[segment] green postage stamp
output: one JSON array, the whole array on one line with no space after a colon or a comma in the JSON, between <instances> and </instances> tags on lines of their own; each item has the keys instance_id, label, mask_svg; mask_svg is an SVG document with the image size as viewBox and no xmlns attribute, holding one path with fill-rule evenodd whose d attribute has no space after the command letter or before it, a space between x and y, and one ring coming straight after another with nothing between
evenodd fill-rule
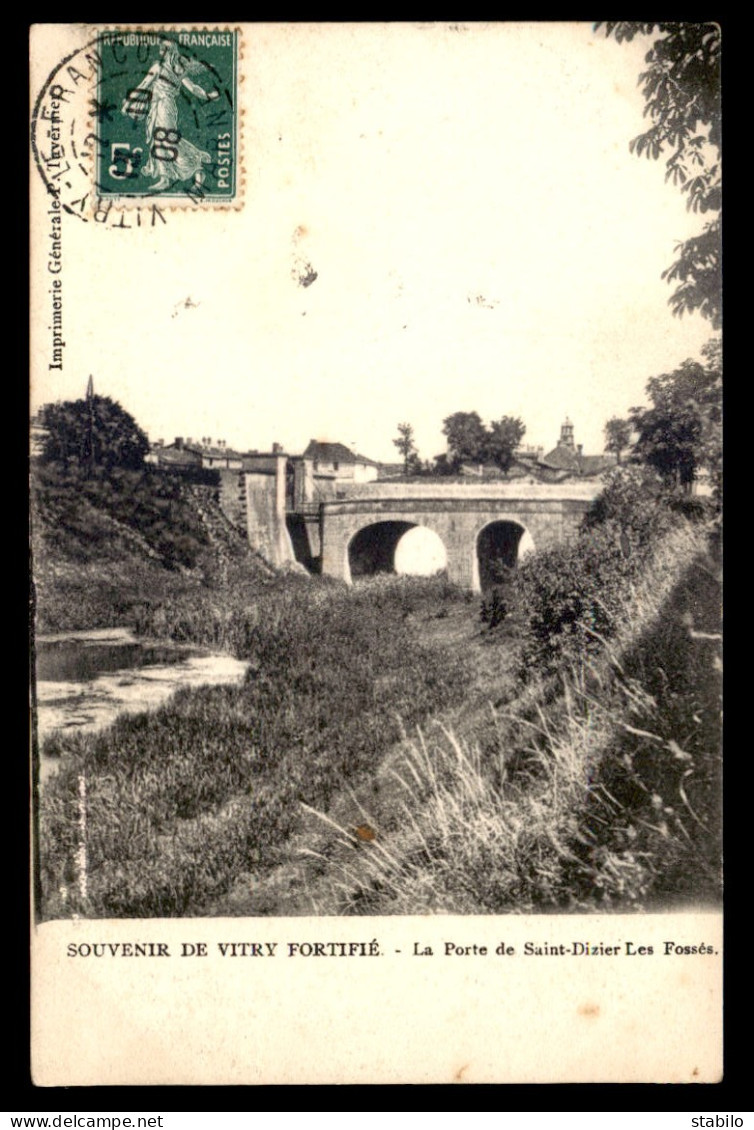
<instances>
[{"instance_id":1,"label":"green postage stamp","mask_svg":"<svg viewBox=\"0 0 754 1130\"><path fill-rule=\"evenodd\" d=\"M230 201L236 197L238 177L237 81L238 59L238 31L227 29L179 30L153 31L110 31L101 35L98 42L99 73L93 109L98 133L96 185L100 197L151 197Z\"/></svg>"}]
</instances>

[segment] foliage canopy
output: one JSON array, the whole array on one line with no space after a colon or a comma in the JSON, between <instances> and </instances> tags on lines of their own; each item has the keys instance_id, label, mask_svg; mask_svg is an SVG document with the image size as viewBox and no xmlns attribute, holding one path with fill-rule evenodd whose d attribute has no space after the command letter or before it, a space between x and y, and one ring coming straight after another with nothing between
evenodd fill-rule
<instances>
[{"instance_id":1,"label":"foliage canopy","mask_svg":"<svg viewBox=\"0 0 754 1130\"><path fill-rule=\"evenodd\" d=\"M629 412L631 423L638 435L634 448L634 458L651 466L667 480L686 489L690 487L701 468L708 468L718 488L721 459L722 403L722 375L717 344L713 342L705 350L706 364L691 360L685 360L677 370L648 379L646 390L653 405L649 408L634 408Z\"/></svg>"},{"instance_id":2,"label":"foliage canopy","mask_svg":"<svg viewBox=\"0 0 754 1130\"><path fill-rule=\"evenodd\" d=\"M527 429L520 418L505 416L486 427L477 412L456 412L443 421L443 431L447 438L450 461L457 468L462 462L492 463L503 471L507 471L511 464L515 449L520 443Z\"/></svg>"},{"instance_id":3,"label":"foliage canopy","mask_svg":"<svg viewBox=\"0 0 754 1130\"><path fill-rule=\"evenodd\" d=\"M85 399L47 405L40 411L40 421L47 432L41 455L42 463L57 464L67 469L96 470L108 471L118 468L137 470L141 468L149 448L147 436L128 412L110 398L92 394Z\"/></svg>"},{"instance_id":4,"label":"foliage canopy","mask_svg":"<svg viewBox=\"0 0 754 1130\"><path fill-rule=\"evenodd\" d=\"M611 417L604 426L605 444L605 450L615 454L620 465L620 454L630 446L631 438L631 421L618 417Z\"/></svg>"},{"instance_id":5,"label":"foliage canopy","mask_svg":"<svg viewBox=\"0 0 754 1130\"><path fill-rule=\"evenodd\" d=\"M688 208L695 213L711 215L700 233L677 245L675 262L663 272L663 278L678 285L669 301L675 315L698 311L719 330L722 320L721 273L721 183L720 26L710 23L608 21L595 24L619 43L631 41L638 35L655 37L645 57L647 68L638 76L645 102L645 115L651 122L650 128L630 141L630 151L653 160L666 154L666 180L670 180L686 194Z\"/></svg>"}]
</instances>

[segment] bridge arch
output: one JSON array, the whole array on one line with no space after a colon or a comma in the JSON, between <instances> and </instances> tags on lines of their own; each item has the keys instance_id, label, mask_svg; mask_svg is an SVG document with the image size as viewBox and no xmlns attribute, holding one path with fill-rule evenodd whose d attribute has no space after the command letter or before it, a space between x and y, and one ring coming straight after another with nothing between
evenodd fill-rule
<instances>
[{"instance_id":1,"label":"bridge arch","mask_svg":"<svg viewBox=\"0 0 754 1130\"><path fill-rule=\"evenodd\" d=\"M349 584L355 578L382 573L421 573L425 575L447 568L448 554L444 539L430 526L413 520L396 518L373 521L361 526L349 537L345 548L344 577ZM406 535L415 533L426 536L413 539L404 540ZM425 569L421 564L422 554L430 563Z\"/></svg>"},{"instance_id":2,"label":"bridge arch","mask_svg":"<svg viewBox=\"0 0 754 1130\"><path fill-rule=\"evenodd\" d=\"M529 531L517 517L501 516L483 524L475 535L472 569L472 586L475 591L485 591L492 587L499 578L499 566L514 568L522 557L534 551L534 542Z\"/></svg>"},{"instance_id":3,"label":"bridge arch","mask_svg":"<svg viewBox=\"0 0 754 1130\"><path fill-rule=\"evenodd\" d=\"M321 572L351 582L349 552L369 549L366 560L368 569L393 567L394 551L402 533L418 526L434 531L444 544L447 560L447 577L455 584L470 591L481 591L490 554L502 551L504 559L516 565L527 550L544 549L575 536L584 513L598 490L599 483L568 483L560 484L447 485L443 483L383 485L369 484L363 489L375 492L373 496L365 493L321 502L319 509ZM359 533L371 526L379 526L383 535ZM369 544L370 536L382 543L381 548ZM513 523L506 529L496 523ZM480 547L483 571L480 578Z\"/></svg>"}]
</instances>

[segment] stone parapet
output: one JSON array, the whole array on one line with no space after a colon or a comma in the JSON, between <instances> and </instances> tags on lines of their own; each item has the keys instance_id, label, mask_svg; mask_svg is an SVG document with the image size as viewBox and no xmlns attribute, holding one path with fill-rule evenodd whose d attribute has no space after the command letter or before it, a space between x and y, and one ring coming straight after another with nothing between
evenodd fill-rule
<instances>
[{"instance_id":1,"label":"stone parapet","mask_svg":"<svg viewBox=\"0 0 754 1130\"><path fill-rule=\"evenodd\" d=\"M465 498L482 499L567 499L592 501L602 490L602 482L573 480L563 483L548 483L494 482L446 483L434 480L427 483L391 481L382 483L349 484L338 492L347 499L355 498L432 499L461 499Z\"/></svg>"}]
</instances>

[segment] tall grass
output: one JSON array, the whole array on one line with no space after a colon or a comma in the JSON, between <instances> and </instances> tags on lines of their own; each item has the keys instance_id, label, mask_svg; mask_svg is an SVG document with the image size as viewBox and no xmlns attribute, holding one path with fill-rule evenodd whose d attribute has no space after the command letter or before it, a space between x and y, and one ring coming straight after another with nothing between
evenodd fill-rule
<instances>
[{"instance_id":1,"label":"tall grass","mask_svg":"<svg viewBox=\"0 0 754 1130\"><path fill-rule=\"evenodd\" d=\"M402 792L398 810L372 818L373 837L365 843L344 827L339 830L329 907L347 913L470 913L631 909L713 901L720 897L720 838L719 657L715 631L697 629L714 627L719 617L719 582L715 564L704 552L699 532L686 525L671 529L654 549L613 625L612 638L562 667L556 679L540 676L506 709L492 709L481 740L478 723L465 731L434 724L417 730L391 771Z\"/></svg>"},{"instance_id":2,"label":"tall grass","mask_svg":"<svg viewBox=\"0 0 754 1130\"><path fill-rule=\"evenodd\" d=\"M344 783L374 772L385 750L401 735L401 725L415 723L464 693L459 664L440 650L420 646L407 620L408 610L421 599L420 586L395 580L370 592L308 582L274 589L244 613L234 608L230 632L236 653L250 661L244 686L184 690L155 713L121 718L105 732L81 738L53 737L46 752L60 754L60 769L45 787L41 802L40 848L44 915L52 917L69 914L146 916L200 912L203 902L228 888L239 871L273 866L299 818L299 801L323 807ZM86 786L86 895L82 897L81 780Z\"/></svg>"}]
</instances>

